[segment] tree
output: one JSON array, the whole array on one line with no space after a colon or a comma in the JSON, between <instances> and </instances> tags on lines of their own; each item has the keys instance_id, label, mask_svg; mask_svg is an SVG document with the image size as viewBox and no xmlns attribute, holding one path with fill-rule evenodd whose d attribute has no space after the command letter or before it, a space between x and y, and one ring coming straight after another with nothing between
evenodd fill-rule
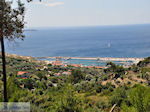
<instances>
[{"instance_id":1,"label":"tree","mask_svg":"<svg viewBox=\"0 0 150 112\"><path fill-rule=\"evenodd\" d=\"M71 80L73 83L77 83L84 79L85 77L84 72L83 74L81 70L72 70L72 74L71 72L72 76L71 74Z\"/></svg>"},{"instance_id":2,"label":"tree","mask_svg":"<svg viewBox=\"0 0 150 112\"><path fill-rule=\"evenodd\" d=\"M145 58L142 62L141 60L137 65L139 67L144 67L150 64L150 57Z\"/></svg>"},{"instance_id":3,"label":"tree","mask_svg":"<svg viewBox=\"0 0 150 112\"><path fill-rule=\"evenodd\" d=\"M28 88L29 90L34 89L35 83L35 81L31 79L25 79L27 80L23 80L24 88Z\"/></svg>"},{"instance_id":4,"label":"tree","mask_svg":"<svg viewBox=\"0 0 150 112\"><path fill-rule=\"evenodd\" d=\"M123 66L117 65L111 62L108 62L107 64L108 68L104 70L106 71L104 72L111 72L115 73L115 77L116 79L125 74L125 68L124 70Z\"/></svg>"},{"instance_id":5,"label":"tree","mask_svg":"<svg viewBox=\"0 0 150 112\"><path fill-rule=\"evenodd\" d=\"M121 102L124 102L127 98L125 87L120 87L122 88L117 88L113 93L113 94L110 99L110 102L113 106L115 103L118 107L119 106L123 103Z\"/></svg>"},{"instance_id":6,"label":"tree","mask_svg":"<svg viewBox=\"0 0 150 112\"><path fill-rule=\"evenodd\" d=\"M66 84L65 86L60 89L58 94L57 97L55 93L55 96L56 98L54 102L53 102L55 107L53 108L55 108L55 112L83 112L83 108L84 106L82 102L85 100L83 99L82 99L76 96L75 91L72 85L70 84Z\"/></svg>"},{"instance_id":7,"label":"tree","mask_svg":"<svg viewBox=\"0 0 150 112\"><path fill-rule=\"evenodd\" d=\"M17 2L18 5L17 8L12 8L12 2L7 1L7 3L5 0L1 0L0 3L0 37L1 47L2 63L3 73L4 89L4 102L7 102L8 101L7 96L7 85L6 68L6 63L5 52L4 39L12 40L16 38L19 38L23 39L24 35L23 36L24 20L24 10L25 12L24 4L19 0Z\"/></svg>"},{"instance_id":8,"label":"tree","mask_svg":"<svg viewBox=\"0 0 150 112\"><path fill-rule=\"evenodd\" d=\"M132 105L137 111L138 112L150 112L150 93L149 95L150 91L150 88L149 87L145 87L140 85L136 85L138 86L134 88L129 92L129 99Z\"/></svg>"},{"instance_id":9,"label":"tree","mask_svg":"<svg viewBox=\"0 0 150 112\"><path fill-rule=\"evenodd\" d=\"M146 86L139 85L135 85L134 87L128 90L129 91L125 93L127 93L127 100L126 102L124 101L121 106L121 108L122 112L150 112L150 93L149 95L150 91L150 88Z\"/></svg>"}]
</instances>

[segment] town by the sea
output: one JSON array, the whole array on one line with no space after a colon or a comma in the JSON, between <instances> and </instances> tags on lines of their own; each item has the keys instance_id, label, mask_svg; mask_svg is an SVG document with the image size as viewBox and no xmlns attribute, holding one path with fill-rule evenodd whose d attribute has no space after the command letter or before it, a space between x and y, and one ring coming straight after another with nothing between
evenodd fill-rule
<instances>
[{"instance_id":1,"label":"town by the sea","mask_svg":"<svg viewBox=\"0 0 150 112\"><path fill-rule=\"evenodd\" d=\"M150 26L149 24L145 25L130 25L106 26L72 27L61 27L41 28L37 28L25 30L25 36L24 41L20 40L10 41L5 41L6 45L6 52L11 54L15 54L19 55L37 57L44 57L39 59L43 60L47 60L52 61L56 59L52 58L43 58L46 57L57 57L65 63L79 64L91 66L104 66L108 60L101 60L98 58L144 58L150 56ZM119 63L122 64L125 62L116 60L115 63ZM81 59L71 58L72 57L82 57ZM96 58L95 60L91 59L83 59L86 58L91 58ZM130 61L124 60L128 63L132 62L132 60ZM69 57L64 59L63 57Z\"/></svg>"}]
</instances>

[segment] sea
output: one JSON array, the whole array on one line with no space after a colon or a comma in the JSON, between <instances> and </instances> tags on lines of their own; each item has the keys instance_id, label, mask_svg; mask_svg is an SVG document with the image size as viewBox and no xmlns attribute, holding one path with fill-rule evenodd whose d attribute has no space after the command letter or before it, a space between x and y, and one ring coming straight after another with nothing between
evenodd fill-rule
<instances>
[{"instance_id":1,"label":"sea","mask_svg":"<svg viewBox=\"0 0 150 112\"><path fill-rule=\"evenodd\" d=\"M128 57L137 58L141 58L150 56L150 24L143 24L141 25L129 25L107 26L91 26L83 27L85 26L79 27L54 27L27 29L24 33L25 37L23 41L17 39L13 41L9 41L5 40L6 50L7 53L16 54L25 56L42 57L50 57L48 56L55 57L61 56L66 57L114 57L130 58ZM97 61L93 62L91 63L93 64L88 64L87 61L83 60L76 60L70 63L72 63L83 64L81 63L85 64L84 61L86 62L86 65L92 65L96 64L97 66ZM98 64L102 65L99 62ZM91 59L90 62L92 61Z\"/></svg>"}]
</instances>

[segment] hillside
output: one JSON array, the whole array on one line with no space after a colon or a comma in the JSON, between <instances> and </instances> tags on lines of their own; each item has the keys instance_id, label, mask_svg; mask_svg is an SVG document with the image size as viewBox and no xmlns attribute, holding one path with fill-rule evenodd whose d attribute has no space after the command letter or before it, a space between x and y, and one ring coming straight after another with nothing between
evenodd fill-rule
<instances>
[{"instance_id":1,"label":"hillside","mask_svg":"<svg viewBox=\"0 0 150 112\"><path fill-rule=\"evenodd\" d=\"M61 66L54 66L50 64L47 64L41 61L37 61L32 58L29 58L17 56L7 56L7 60L8 90L8 97L10 102L31 102L31 108L33 112L110 112L111 108L113 112L149 112L150 110L150 65L150 58L146 58L145 60L140 62L136 65L132 65L131 67L127 68L123 68L122 66L116 65L113 63L107 63L107 68L103 69L99 68L85 68L69 66L65 67ZM1 87L0 92L0 101L2 101L2 69L0 65L0 83ZM0 64L2 64L1 61L0 59Z\"/></svg>"}]
</instances>

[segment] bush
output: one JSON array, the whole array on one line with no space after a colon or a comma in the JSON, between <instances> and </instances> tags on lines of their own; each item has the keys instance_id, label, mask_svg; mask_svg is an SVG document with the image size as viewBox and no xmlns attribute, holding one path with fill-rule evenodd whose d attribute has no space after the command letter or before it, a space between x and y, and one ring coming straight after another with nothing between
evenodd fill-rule
<instances>
[{"instance_id":1,"label":"bush","mask_svg":"<svg viewBox=\"0 0 150 112\"><path fill-rule=\"evenodd\" d=\"M150 65L150 57L147 58L146 58L142 61L140 61L137 65L137 66L142 67L144 67L148 65L149 63Z\"/></svg>"},{"instance_id":2,"label":"bush","mask_svg":"<svg viewBox=\"0 0 150 112\"><path fill-rule=\"evenodd\" d=\"M142 85L137 85L137 87L136 87L131 90L130 89L129 95L129 99L132 105L137 111L138 112L149 112L150 110L150 88L148 87L140 86Z\"/></svg>"},{"instance_id":3,"label":"bush","mask_svg":"<svg viewBox=\"0 0 150 112\"><path fill-rule=\"evenodd\" d=\"M75 84L75 83L79 83L81 80L85 79L85 74L81 72L83 71L80 70L72 70L72 71L71 75L72 73L71 78L71 82Z\"/></svg>"},{"instance_id":4,"label":"bush","mask_svg":"<svg viewBox=\"0 0 150 112\"><path fill-rule=\"evenodd\" d=\"M111 96L110 101L111 105L117 104L117 106L120 106L121 105L123 101L125 101L127 97L125 88L123 87L119 87L121 88L117 88L112 94L112 98Z\"/></svg>"}]
</instances>

